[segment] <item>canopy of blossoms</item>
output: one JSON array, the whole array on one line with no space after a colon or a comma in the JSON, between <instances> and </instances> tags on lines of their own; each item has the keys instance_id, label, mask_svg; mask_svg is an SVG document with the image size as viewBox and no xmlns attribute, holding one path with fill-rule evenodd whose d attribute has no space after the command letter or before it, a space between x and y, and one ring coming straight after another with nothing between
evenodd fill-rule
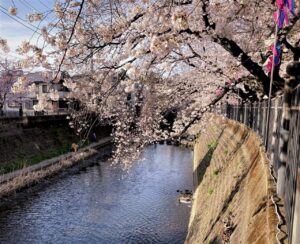
<instances>
[{"instance_id":1,"label":"canopy of blossoms","mask_svg":"<svg viewBox=\"0 0 300 244\"><path fill-rule=\"evenodd\" d=\"M71 126L83 135L87 135L92 125L108 119L114 126L114 137L117 144L116 154L129 159L149 143L170 137L178 138L214 104L221 101L228 101L232 103L262 99L269 91L270 76L268 60L272 53L270 46L275 40L275 28L274 13L278 7L269 0L252 1L234 0L112 0L66 0L57 2L53 8L56 18L45 25L41 24L38 31L45 43L41 47L27 41L20 44L18 52L25 57L21 62L22 67L39 66L55 70L54 80L59 80L60 73L65 71L71 76L65 77L64 85L71 90L70 101L80 101L80 110L72 113ZM292 15L286 10L285 18L289 17L289 24L283 23L278 33L278 39L281 43L280 61L274 70L274 96L283 87L285 76L285 68L288 62L299 57L300 49L299 16L297 12L299 1L289 1L295 4ZM46 17L41 13L28 14L28 22L39 24ZM6 41L0 38L0 45L4 51L9 50ZM17 9L11 8L11 15L17 15ZM26 83L20 80L20 87ZM132 160L123 160L126 164Z\"/></svg>"}]
</instances>

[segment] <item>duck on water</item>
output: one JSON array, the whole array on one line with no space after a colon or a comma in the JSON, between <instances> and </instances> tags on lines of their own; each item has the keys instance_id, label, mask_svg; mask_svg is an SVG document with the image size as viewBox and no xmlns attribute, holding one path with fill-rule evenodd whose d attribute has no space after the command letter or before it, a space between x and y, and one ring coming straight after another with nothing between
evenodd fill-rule
<instances>
[{"instance_id":1,"label":"duck on water","mask_svg":"<svg viewBox=\"0 0 300 244\"><path fill-rule=\"evenodd\" d=\"M193 194L192 191L185 189L184 191L180 190L177 190L178 194L179 192L180 194L177 198L177 200L181 203L191 203L192 201Z\"/></svg>"}]
</instances>

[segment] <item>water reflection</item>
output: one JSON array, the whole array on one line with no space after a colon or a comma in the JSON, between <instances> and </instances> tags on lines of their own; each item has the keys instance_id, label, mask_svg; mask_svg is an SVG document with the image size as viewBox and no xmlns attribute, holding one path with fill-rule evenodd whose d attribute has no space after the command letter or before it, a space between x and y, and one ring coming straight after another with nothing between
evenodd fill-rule
<instances>
[{"instance_id":1,"label":"water reflection","mask_svg":"<svg viewBox=\"0 0 300 244\"><path fill-rule=\"evenodd\" d=\"M145 160L137 163L128 175L120 169L111 167L105 162L100 162L100 166L89 167L86 171L68 176L51 183L44 189L33 189L27 192L27 197L18 197L8 206L1 206L0 219L0 243L7 243L183 243L186 235L190 208L180 204L176 201L177 189L192 189L192 154L189 150L165 145L158 145L147 148L143 156Z\"/></svg>"}]
</instances>

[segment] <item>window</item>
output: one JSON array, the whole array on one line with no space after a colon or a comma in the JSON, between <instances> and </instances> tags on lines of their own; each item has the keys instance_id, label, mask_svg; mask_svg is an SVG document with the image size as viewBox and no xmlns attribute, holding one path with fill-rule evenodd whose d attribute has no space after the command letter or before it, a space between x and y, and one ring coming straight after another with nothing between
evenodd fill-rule
<instances>
[{"instance_id":1,"label":"window","mask_svg":"<svg viewBox=\"0 0 300 244\"><path fill-rule=\"evenodd\" d=\"M33 101L32 100L28 100L26 101L25 102L25 108L28 109L33 109Z\"/></svg>"},{"instance_id":2,"label":"window","mask_svg":"<svg viewBox=\"0 0 300 244\"><path fill-rule=\"evenodd\" d=\"M9 106L7 107L14 108L18 108L22 105L21 102L13 101L8 101L7 105Z\"/></svg>"},{"instance_id":3,"label":"window","mask_svg":"<svg viewBox=\"0 0 300 244\"><path fill-rule=\"evenodd\" d=\"M42 91L43 93L47 93L48 91L48 89L47 85L42 85Z\"/></svg>"},{"instance_id":4,"label":"window","mask_svg":"<svg viewBox=\"0 0 300 244\"><path fill-rule=\"evenodd\" d=\"M60 91L67 92L69 92L69 89L65 86L62 84L61 83Z\"/></svg>"},{"instance_id":5,"label":"window","mask_svg":"<svg viewBox=\"0 0 300 244\"><path fill-rule=\"evenodd\" d=\"M52 101L52 108L54 111L58 110L59 106L58 102L56 101Z\"/></svg>"},{"instance_id":6,"label":"window","mask_svg":"<svg viewBox=\"0 0 300 244\"><path fill-rule=\"evenodd\" d=\"M56 84L52 85L52 88L56 91L60 91L61 89L61 85L59 84Z\"/></svg>"},{"instance_id":7,"label":"window","mask_svg":"<svg viewBox=\"0 0 300 244\"><path fill-rule=\"evenodd\" d=\"M69 92L69 89L62 84L57 84L53 85L54 90L56 90L62 92Z\"/></svg>"},{"instance_id":8,"label":"window","mask_svg":"<svg viewBox=\"0 0 300 244\"><path fill-rule=\"evenodd\" d=\"M63 86L62 85L61 91L68 92L70 91L67 87Z\"/></svg>"},{"instance_id":9,"label":"window","mask_svg":"<svg viewBox=\"0 0 300 244\"><path fill-rule=\"evenodd\" d=\"M68 108L68 105L66 101L60 100L59 101L59 108Z\"/></svg>"}]
</instances>

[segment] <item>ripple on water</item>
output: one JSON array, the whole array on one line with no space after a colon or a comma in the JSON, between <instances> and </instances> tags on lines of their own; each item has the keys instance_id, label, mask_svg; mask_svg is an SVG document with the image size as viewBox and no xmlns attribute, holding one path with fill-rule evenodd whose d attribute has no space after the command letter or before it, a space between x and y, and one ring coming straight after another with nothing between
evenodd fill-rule
<instances>
[{"instance_id":1,"label":"ripple on water","mask_svg":"<svg viewBox=\"0 0 300 244\"><path fill-rule=\"evenodd\" d=\"M0 218L0 243L110 243L183 243L186 233L190 209L184 205L176 203L177 189L192 189L192 154L189 150L162 145L148 147L144 154L145 160L133 166L129 175L120 169L110 167L108 163L102 161L99 166L89 167L79 174L74 173L63 178L56 178L43 189L38 188L29 191L26 197L15 197L14 202L1 207Z\"/></svg>"}]
</instances>

